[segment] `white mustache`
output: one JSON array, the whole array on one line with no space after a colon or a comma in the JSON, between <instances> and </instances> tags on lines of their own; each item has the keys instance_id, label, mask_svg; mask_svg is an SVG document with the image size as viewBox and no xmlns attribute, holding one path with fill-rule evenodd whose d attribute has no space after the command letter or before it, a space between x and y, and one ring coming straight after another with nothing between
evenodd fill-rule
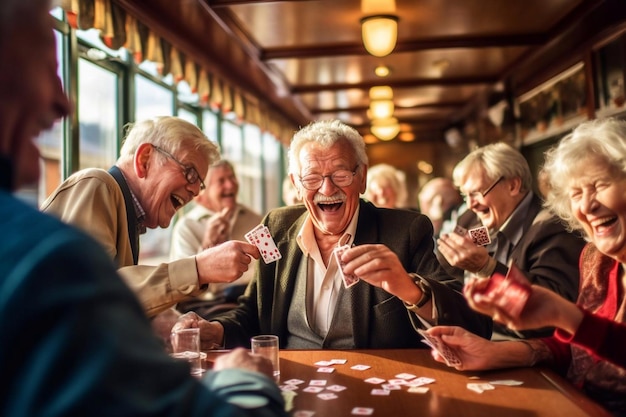
<instances>
[{"instance_id":1,"label":"white mustache","mask_svg":"<svg viewBox=\"0 0 626 417\"><path fill-rule=\"evenodd\" d=\"M346 200L346 194L339 190L338 192L330 196L328 196L318 193L314 195L313 202L316 204L322 203L325 204L332 204L341 203Z\"/></svg>"}]
</instances>

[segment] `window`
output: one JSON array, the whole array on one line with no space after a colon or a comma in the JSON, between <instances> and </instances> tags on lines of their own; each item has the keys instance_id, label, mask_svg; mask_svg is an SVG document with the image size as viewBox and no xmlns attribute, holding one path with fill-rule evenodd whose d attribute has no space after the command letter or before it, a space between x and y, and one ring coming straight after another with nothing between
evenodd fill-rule
<instances>
[{"instance_id":1,"label":"window","mask_svg":"<svg viewBox=\"0 0 626 417\"><path fill-rule=\"evenodd\" d=\"M80 169L95 167L107 169L117 160L118 152L118 128L117 111L118 99L117 95L118 75L82 58L78 61L79 78L79 96L78 101L79 123L79 146L80 152L79 163Z\"/></svg>"}]
</instances>

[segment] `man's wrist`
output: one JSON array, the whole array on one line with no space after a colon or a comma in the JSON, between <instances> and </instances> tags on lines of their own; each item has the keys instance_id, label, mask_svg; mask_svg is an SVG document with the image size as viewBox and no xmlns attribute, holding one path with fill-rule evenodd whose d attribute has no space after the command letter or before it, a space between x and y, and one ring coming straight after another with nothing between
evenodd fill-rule
<instances>
[{"instance_id":1,"label":"man's wrist","mask_svg":"<svg viewBox=\"0 0 626 417\"><path fill-rule=\"evenodd\" d=\"M414 284L420 289L422 294L420 298L417 302L413 304L403 301L404 306L409 310L415 312L425 306L431 299L432 292L426 280L416 274L410 274Z\"/></svg>"},{"instance_id":2,"label":"man's wrist","mask_svg":"<svg viewBox=\"0 0 626 417\"><path fill-rule=\"evenodd\" d=\"M496 268L497 264L497 262L493 257L489 256L487 261L485 264L479 271L475 272L475 275L482 278L486 278L491 276L494 272Z\"/></svg>"}]
</instances>

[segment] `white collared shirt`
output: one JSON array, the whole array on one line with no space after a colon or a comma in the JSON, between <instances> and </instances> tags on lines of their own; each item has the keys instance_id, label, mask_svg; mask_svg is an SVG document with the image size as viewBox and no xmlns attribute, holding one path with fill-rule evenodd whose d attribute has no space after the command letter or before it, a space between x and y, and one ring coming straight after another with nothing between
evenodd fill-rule
<instances>
[{"instance_id":1,"label":"white collared shirt","mask_svg":"<svg viewBox=\"0 0 626 417\"><path fill-rule=\"evenodd\" d=\"M304 255L303 261L308 263L307 268L307 298L306 302L307 310L307 316L311 329L324 338L329 330L340 291L343 284L334 255L329 261L328 269L324 264L319 248L316 242L311 217L307 216L302 228L295 239ZM348 226L339 240L342 244L352 245L356 231L359 213L358 206L355 214Z\"/></svg>"}]
</instances>

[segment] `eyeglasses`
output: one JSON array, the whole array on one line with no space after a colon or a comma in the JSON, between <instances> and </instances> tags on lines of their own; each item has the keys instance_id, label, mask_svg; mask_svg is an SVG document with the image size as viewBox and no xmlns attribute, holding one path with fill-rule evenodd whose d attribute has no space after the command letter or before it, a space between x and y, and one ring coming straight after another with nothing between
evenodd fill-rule
<instances>
[{"instance_id":1,"label":"eyeglasses","mask_svg":"<svg viewBox=\"0 0 626 417\"><path fill-rule=\"evenodd\" d=\"M199 181L200 183L200 189L204 190L206 187L198 171L194 167L185 165L170 153L159 147L153 145L154 149L170 158L180 166L183 168L183 173L187 182L192 185L195 184Z\"/></svg>"},{"instance_id":2,"label":"eyeglasses","mask_svg":"<svg viewBox=\"0 0 626 417\"><path fill-rule=\"evenodd\" d=\"M504 178L505 177L501 176L485 190L481 192L482 191L475 191L463 196L465 201L469 201L470 198L474 200L478 199L479 198L483 198L490 192L491 192L494 187L504 179Z\"/></svg>"},{"instance_id":3,"label":"eyeglasses","mask_svg":"<svg viewBox=\"0 0 626 417\"><path fill-rule=\"evenodd\" d=\"M318 190L323 184L325 178L329 178L334 185L338 187L346 187L352 184L353 180L358 168L358 164L353 171L345 170L338 170L329 175L314 174L310 174L303 177L299 177L301 183L306 190Z\"/></svg>"}]
</instances>

